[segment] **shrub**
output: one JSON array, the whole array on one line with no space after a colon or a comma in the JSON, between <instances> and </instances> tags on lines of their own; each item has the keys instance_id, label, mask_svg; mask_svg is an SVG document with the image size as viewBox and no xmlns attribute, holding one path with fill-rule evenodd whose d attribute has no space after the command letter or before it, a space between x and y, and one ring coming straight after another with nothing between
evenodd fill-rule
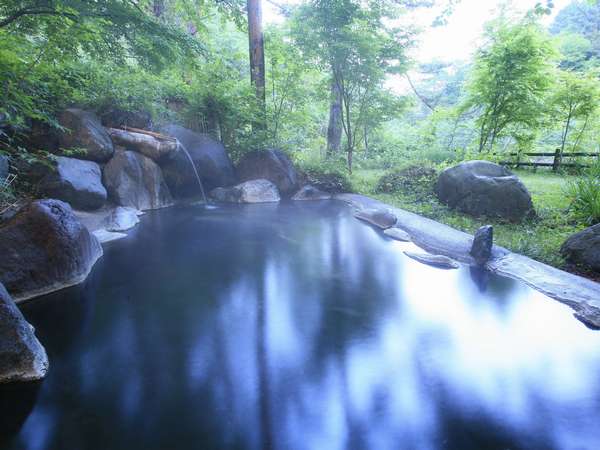
<instances>
[{"instance_id":1,"label":"shrub","mask_svg":"<svg viewBox=\"0 0 600 450\"><path fill-rule=\"evenodd\" d=\"M353 192L351 183L345 168L333 163L324 162L320 164L313 164L304 166L302 169L304 175L305 181L323 191L331 193Z\"/></svg>"},{"instance_id":2,"label":"shrub","mask_svg":"<svg viewBox=\"0 0 600 450\"><path fill-rule=\"evenodd\" d=\"M379 180L376 187L376 192L383 193L395 193L402 192L415 195L420 197L429 195L433 193L433 187L437 177L437 173L435 169L429 167L419 166L410 166L400 170L394 170L383 175Z\"/></svg>"},{"instance_id":3,"label":"shrub","mask_svg":"<svg viewBox=\"0 0 600 450\"><path fill-rule=\"evenodd\" d=\"M584 172L584 175L576 180L569 183L566 190L566 194L571 198L571 209L576 218L580 220L587 225L592 225L600 223L600 160Z\"/></svg>"}]
</instances>

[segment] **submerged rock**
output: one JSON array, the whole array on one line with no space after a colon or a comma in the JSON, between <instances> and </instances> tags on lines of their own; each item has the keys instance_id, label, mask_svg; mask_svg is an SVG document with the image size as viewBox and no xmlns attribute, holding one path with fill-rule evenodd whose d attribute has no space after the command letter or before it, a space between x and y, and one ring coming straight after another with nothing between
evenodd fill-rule
<instances>
[{"instance_id":1,"label":"submerged rock","mask_svg":"<svg viewBox=\"0 0 600 450\"><path fill-rule=\"evenodd\" d=\"M491 258L493 245L493 228L490 224L479 228L475 234L470 252L478 265L484 265Z\"/></svg>"},{"instance_id":2,"label":"submerged rock","mask_svg":"<svg viewBox=\"0 0 600 450\"><path fill-rule=\"evenodd\" d=\"M424 264L430 265L436 267L446 269L458 269L459 267L458 263L453 260L452 259L442 255L433 255L426 253L417 253L405 251L404 254L409 257Z\"/></svg>"},{"instance_id":3,"label":"submerged rock","mask_svg":"<svg viewBox=\"0 0 600 450\"><path fill-rule=\"evenodd\" d=\"M163 208L173 204L172 197L163 177L160 167L152 160L136 152L128 151L117 151L114 156L104 168L103 180L110 197L116 204L142 210Z\"/></svg>"},{"instance_id":4,"label":"submerged rock","mask_svg":"<svg viewBox=\"0 0 600 450\"><path fill-rule=\"evenodd\" d=\"M326 200L331 198L331 194L322 191L311 185L304 185L291 199L296 201L315 200Z\"/></svg>"},{"instance_id":5,"label":"submerged rock","mask_svg":"<svg viewBox=\"0 0 600 450\"><path fill-rule=\"evenodd\" d=\"M499 165L486 161L467 161L445 170L440 174L435 189L438 198L452 208L477 217L481 216L498 217L513 222L518 222L534 213L531 197L527 189L521 181L507 169Z\"/></svg>"},{"instance_id":6,"label":"submerged rock","mask_svg":"<svg viewBox=\"0 0 600 450\"><path fill-rule=\"evenodd\" d=\"M393 227L385 230L383 232L385 235L395 240L405 242L410 242L411 238L409 234L400 228Z\"/></svg>"},{"instance_id":7,"label":"submerged rock","mask_svg":"<svg viewBox=\"0 0 600 450\"><path fill-rule=\"evenodd\" d=\"M74 149L79 150L76 158L89 160L97 162L106 162L111 158L114 152L113 142L105 129L96 115L90 112L75 108L71 108L63 111L59 117L59 124L67 130L59 133L59 145L64 150L69 150Z\"/></svg>"},{"instance_id":8,"label":"submerged rock","mask_svg":"<svg viewBox=\"0 0 600 450\"><path fill-rule=\"evenodd\" d=\"M40 184L40 189L46 197L54 198L68 202L74 209L92 210L100 208L106 202L107 196L107 192L101 181L102 176L100 166L94 162L59 156L55 157L56 165L42 180Z\"/></svg>"},{"instance_id":9,"label":"submerged rock","mask_svg":"<svg viewBox=\"0 0 600 450\"><path fill-rule=\"evenodd\" d=\"M198 133L177 125L168 125L160 130L164 134L176 138L189 154L206 190L209 191L217 187L231 186L236 183L233 165L222 143L213 139L209 135ZM199 195L199 188L195 173L187 156L184 151L178 151L162 164L162 167L165 179L172 193L177 197Z\"/></svg>"},{"instance_id":10,"label":"submerged rock","mask_svg":"<svg viewBox=\"0 0 600 450\"><path fill-rule=\"evenodd\" d=\"M246 153L240 160L236 168L237 174L241 181L260 179L266 179L276 185L280 193L284 196L290 196L298 190L300 178L297 171L289 157L282 150L271 149L267 150L259 150Z\"/></svg>"},{"instance_id":11,"label":"submerged rock","mask_svg":"<svg viewBox=\"0 0 600 450\"><path fill-rule=\"evenodd\" d=\"M47 199L34 201L22 209L13 217L0 225L0 280L16 300L22 300L47 293L76 284L84 280L97 260L102 256L102 249L97 239L89 233L88 229L76 218L68 204L58 200Z\"/></svg>"},{"instance_id":12,"label":"submerged rock","mask_svg":"<svg viewBox=\"0 0 600 450\"><path fill-rule=\"evenodd\" d=\"M384 230L392 227L396 224L397 220L396 216L387 210L383 209L363 209L355 213L354 216L359 219L370 223Z\"/></svg>"},{"instance_id":13,"label":"submerged rock","mask_svg":"<svg viewBox=\"0 0 600 450\"><path fill-rule=\"evenodd\" d=\"M259 203L276 202L280 201L280 196L276 186L268 180L263 179L259 179L245 182L229 188L216 188L210 193L211 197L220 202L245 203Z\"/></svg>"},{"instance_id":14,"label":"submerged rock","mask_svg":"<svg viewBox=\"0 0 600 450\"><path fill-rule=\"evenodd\" d=\"M11 382L21 382L39 380L45 376L48 368L48 360L45 350L36 337L33 328L26 320L2 284L0 282L0 383Z\"/></svg>"},{"instance_id":15,"label":"submerged rock","mask_svg":"<svg viewBox=\"0 0 600 450\"><path fill-rule=\"evenodd\" d=\"M577 233L569 237L563 244L560 251L566 259L570 262L598 272L600 272L600 224L596 224Z\"/></svg>"},{"instance_id":16,"label":"submerged rock","mask_svg":"<svg viewBox=\"0 0 600 450\"><path fill-rule=\"evenodd\" d=\"M118 232L125 231L132 228L139 223L138 210L128 207L117 207L107 216L103 224L106 231L113 232Z\"/></svg>"}]
</instances>

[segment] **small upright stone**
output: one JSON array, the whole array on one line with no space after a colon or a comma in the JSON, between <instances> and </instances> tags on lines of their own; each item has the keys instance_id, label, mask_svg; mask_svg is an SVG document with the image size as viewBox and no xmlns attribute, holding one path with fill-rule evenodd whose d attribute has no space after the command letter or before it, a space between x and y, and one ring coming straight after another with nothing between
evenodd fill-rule
<instances>
[{"instance_id":1,"label":"small upright stone","mask_svg":"<svg viewBox=\"0 0 600 450\"><path fill-rule=\"evenodd\" d=\"M479 228L475 234L470 252L478 265L482 266L486 264L491 257L493 244L493 227L490 225L486 225Z\"/></svg>"}]
</instances>

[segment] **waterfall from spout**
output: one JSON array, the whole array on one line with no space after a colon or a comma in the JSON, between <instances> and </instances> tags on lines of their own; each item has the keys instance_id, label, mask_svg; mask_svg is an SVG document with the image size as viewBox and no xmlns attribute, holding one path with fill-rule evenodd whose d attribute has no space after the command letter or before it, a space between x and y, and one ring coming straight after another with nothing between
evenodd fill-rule
<instances>
[{"instance_id":1,"label":"waterfall from spout","mask_svg":"<svg viewBox=\"0 0 600 450\"><path fill-rule=\"evenodd\" d=\"M205 194L204 188L200 178L199 174L192 158L185 146L179 142L179 146L180 148L185 154L190 163L198 183L203 200L204 203L207 204L207 198Z\"/></svg>"}]
</instances>

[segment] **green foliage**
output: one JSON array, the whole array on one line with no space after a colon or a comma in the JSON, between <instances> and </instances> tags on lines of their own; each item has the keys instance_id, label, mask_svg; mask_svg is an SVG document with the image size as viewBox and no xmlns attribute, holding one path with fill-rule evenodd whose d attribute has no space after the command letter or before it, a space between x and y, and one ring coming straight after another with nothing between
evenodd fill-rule
<instances>
[{"instance_id":1,"label":"green foliage","mask_svg":"<svg viewBox=\"0 0 600 450\"><path fill-rule=\"evenodd\" d=\"M402 192L408 195L424 198L432 194L434 185L437 178L437 174L436 170L430 167L416 166L410 166L404 169L391 171L383 175L379 180L375 188L376 192L383 193L395 193Z\"/></svg>"},{"instance_id":2,"label":"green foliage","mask_svg":"<svg viewBox=\"0 0 600 450\"><path fill-rule=\"evenodd\" d=\"M470 95L464 109L475 108L480 112L476 123L480 129L478 150L492 149L498 139L519 129L535 130L541 125L544 108L543 99L551 84L551 63L555 56L555 52L551 42L535 19L529 16L515 24L508 22L506 18L502 17L488 24L486 30L487 43L477 52L473 74L469 87Z\"/></svg>"},{"instance_id":3,"label":"green foliage","mask_svg":"<svg viewBox=\"0 0 600 450\"><path fill-rule=\"evenodd\" d=\"M318 164L305 164L301 166L306 182L326 192L335 193L353 192L353 188L347 173L342 165L331 162L325 162Z\"/></svg>"},{"instance_id":4,"label":"green foliage","mask_svg":"<svg viewBox=\"0 0 600 450\"><path fill-rule=\"evenodd\" d=\"M600 160L585 171L583 176L570 182L564 191L571 201L571 208L576 218L588 225L592 225L600 223Z\"/></svg>"}]
</instances>

